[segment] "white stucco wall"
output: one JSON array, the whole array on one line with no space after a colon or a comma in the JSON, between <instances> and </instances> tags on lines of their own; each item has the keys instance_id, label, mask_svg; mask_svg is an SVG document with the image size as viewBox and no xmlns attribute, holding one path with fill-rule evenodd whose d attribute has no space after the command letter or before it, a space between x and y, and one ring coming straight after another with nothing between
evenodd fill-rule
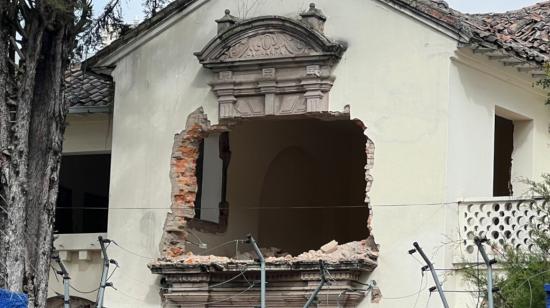
<instances>
[{"instance_id":1,"label":"white stucco wall","mask_svg":"<svg viewBox=\"0 0 550 308\"><path fill-rule=\"evenodd\" d=\"M525 193L526 187L519 182L520 178L537 178L545 171L550 171L550 135L548 130L550 122L550 108L544 104L546 98L545 93L533 87L533 81L525 78L526 74L521 74L512 69L507 69L501 65L487 61L485 57L475 55L470 51L464 50L457 53L452 60L450 77L451 89L449 108L449 146L447 194L450 200L492 196L494 141L494 120L495 114L514 120L514 152L512 156L512 181L515 196L520 196Z\"/></svg>"},{"instance_id":2,"label":"white stucco wall","mask_svg":"<svg viewBox=\"0 0 550 308\"><path fill-rule=\"evenodd\" d=\"M82 154L105 153L110 152L111 146L111 140L112 120L111 115L102 113L97 113L93 114L69 114L67 118L67 127L64 135L63 154Z\"/></svg>"},{"instance_id":3,"label":"white stucco wall","mask_svg":"<svg viewBox=\"0 0 550 308\"><path fill-rule=\"evenodd\" d=\"M97 234L72 234L68 235L60 234L54 245L61 253L62 260L71 278L71 285L80 291L71 289L71 295L95 301L97 292L88 292L97 289L100 280L102 264L97 239ZM63 153L72 155L102 153L109 153L111 148L111 135L112 119L110 114L97 113L95 114L69 114L67 118L67 125L64 137ZM60 276L56 277L54 273L50 271L48 295L52 297L58 293L63 294L63 282ZM56 269L58 264L53 264Z\"/></svg>"},{"instance_id":4,"label":"white stucco wall","mask_svg":"<svg viewBox=\"0 0 550 308\"><path fill-rule=\"evenodd\" d=\"M536 134L532 139L534 158L532 166L517 170L516 175L531 169L532 175L550 167L546 158L548 111L541 106L543 98L524 88L515 89L508 80L487 78L484 74L451 60L456 54L456 42L451 38L375 0L332 1L318 0L316 5L329 17L324 31L329 37L346 41L349 47L335 71L336 81L331 93L330 110L341 111L350 104L352 118L359 118L368 128L366 133L375 143L374 185L370 194L374 210L374 235L380 246L379 268L366 279L375 279L385 298L380 304L363 303L362 307L412 307L417 297L398 298L418 292L421 276L418 264L407 252L417 240L435 263L442 266L451 266L451 248L442 245L456 226L456 207L441 204L463 196L488 196L486 173L492 167L491 124L492 109L497 103L511 110L540 120L535 122ZM113 124L112 169L108 236L141 257L111 246L108 252L122 264L111 280L120 291L108 290L105 305L111 307L159 307L159 280L147 269L148 257L157 256L165 215L170 203L169 166L174 134L183 130L188 113L202 106L214 125L217 119L217 103L208 85L212 75L201 67L192 53L201 49L217 33L214 20L221 17L227 7L237 16L245 3L250 9L247 17L272 14L294 17L308 6L306 1L270 1L212 0L199 2L193 8L183 12L180 19L172 19L169 27L127 54L118 56L113 74L116 85ZM427 291L419 293L419 306L425 305L428 299ZM433 295L429 307L439 307L440 303ZM451 277L447 284L451 290L456 282ZM449 294L450 302L461 300Z\"/></svg>"},{"instance_id":5,"label":"white stucco wall","mask_svg":"<svg viewBox=\"0 0 550 308\"><path fill-rule=\"evenodd\" d=\"M514 151L512 155L512 183L514 196L524 196L527 187L521 182L521 178L537 179L542 173L550 171L550 136L548 129L550 122L550 108L545 105L546 93L533 86L533 80L529 79L527 74L518 72L513 68L507 68L495 61L487 61L486 57L474 54L468 50L460 50L452 57L450 75L449 125L446 193L448 201L465 200L490 200L493 193L494 126L495 114L514 121ZM464 239L457 230L458 214L454 205L448 214L447 234L453 234L452 239ZM454 294L455 303L465 306L475 307L476 302L471 295ZM449 250L446 254L446 264L465 259L456 250ZM462 290L472 288L459 278L449 284L449 289Z\"/></svg>"}]
</instances>

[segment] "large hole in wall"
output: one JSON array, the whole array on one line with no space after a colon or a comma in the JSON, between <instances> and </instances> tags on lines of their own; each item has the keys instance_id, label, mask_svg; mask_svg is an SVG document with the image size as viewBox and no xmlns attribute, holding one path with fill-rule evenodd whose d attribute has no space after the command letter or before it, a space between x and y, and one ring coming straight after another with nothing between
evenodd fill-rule
<instances>
[{"instance_id":1,"label":"large hole in wall","mask_svg":"<svg viewBox=\"0 0 550 308\"><path fill-rule=\"evenodd\" d=\"M250 232L268 255L296 255L311 250L316 250L328 242L335 240L340 244L365 239L369 236L369 208L365 201L367 184L365 173L367 162L367 142L362 125L359 121L336 119L303 118L299 119L259 119L242 121L230 126L226 133L208 132L196 143L198 150L195 172L198 187L195 202L195 216L187 226L189 243L185 248L196 254L204 253L237 258L251 248L231 245L214 248L230 240L242 238ZM209 250L200 249L196 242L208 243Z\"/></svg>"}]
</instances>

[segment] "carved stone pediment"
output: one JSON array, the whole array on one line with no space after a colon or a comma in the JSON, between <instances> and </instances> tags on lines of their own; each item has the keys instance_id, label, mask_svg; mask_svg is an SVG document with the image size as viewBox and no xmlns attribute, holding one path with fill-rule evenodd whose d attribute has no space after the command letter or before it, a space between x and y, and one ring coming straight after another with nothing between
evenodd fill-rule
<instances>
[{"instance_id":1,"label":"carved stone pediment","mask_svg":"<svg viewBox=\"0 0 550 308\"><path fill-rule=\"evenodd\" d=\"M221 61L240 60L251 59L272 58L289 57L313 55L320 52L314 49L302 40L286 33L278 32L271 33L264 33L242 39L232 46L218 58Z\"/></svg>"},{"instance_id":2,"label":"carved stone pediment","mask_svg":"<svg viewBox=\"0 0 550 308\"><path fill-rule=\"evenodd\" d=\"M233 16L226 10L224 18L217 20L219 34L205 46L202 51L195 53L201 64L217 74L210 84L218 99L220 119L266 116L271 115L294 115L315 112L329 112L329 93L335 78L331 75L333 67L339 60L345 50L344 44L331 41L322 33L326 17L312 4L310 10L301 14L302 18L297 20L279 16L266 16L240 20Z\"/></svg>"},{"instance_id":3,"label":"carved stone pediment","mask_svg":"<svg viewBox=\"0 0 550 308\"><path fill-rule=\"evenodd\" d=\"M217 69L224 69L230 66L235 67L245 66L252 63L232 63L236 61L250 61L255 64L266 64L270 63L269 59L275 58L279 64L281 59L294 60L297 56L301 62L338 61L345 49L343 44L331 41L320 32L311 27L308 23L280 16L263 16L235 22L220 33L205 46L202 51L195 53L201 64L208 68ZM260 63L253 60L262 60Z\"/></svg>"}]
</instances>

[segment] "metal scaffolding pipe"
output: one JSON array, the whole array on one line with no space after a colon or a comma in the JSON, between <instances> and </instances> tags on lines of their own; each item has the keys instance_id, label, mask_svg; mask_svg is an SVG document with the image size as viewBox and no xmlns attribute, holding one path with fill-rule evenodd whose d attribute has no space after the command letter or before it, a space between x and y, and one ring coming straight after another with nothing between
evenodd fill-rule
<instances>
[{"instance_id":1,"label":"metal scaffolding pipe","mask_svg":"<svg viewBox=\"0 0 550 308\"><path fill-rule=\"evenodd\" d=\"M314 301L326 282L325 271L324 264L322 260L319 260L320 272L321 280L319 285L314 291L314 292L303 307L304 308L309 308L310 306Z\"/></svg>"},{"instance_id":2,"label":"metal scaffolding pipe","mask_svg":"<svg viewBox=\"0 0 550 308\"><path fill-rule=\"evenodd\" d=\"M247 237L247 242L251 244L253 247L259 259L261 268L261 303L260 307L262 308L266 308L266 277L265 260L255 240L252 235L249 234Z\"/></svg>"}]
</instances>

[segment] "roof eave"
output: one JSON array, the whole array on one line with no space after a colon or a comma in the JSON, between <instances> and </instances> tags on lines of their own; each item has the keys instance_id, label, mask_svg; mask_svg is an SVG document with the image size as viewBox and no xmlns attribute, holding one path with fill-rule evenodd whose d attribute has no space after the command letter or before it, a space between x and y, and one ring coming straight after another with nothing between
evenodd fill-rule
<instances>
[{"instance_id":1,"label":"roof eave","mask_svg":"<svg viewBox=\"0 0 550 308\"><path fill-rule=\"evenodd\" d=\"M175 0L152 17L143 21L137 26L129 31L119 38L103 48L91 57L87 59L83 62L83 66L86 71L98 65L101 66L111 66L111 64L106 64L104 60L117 52L121 49L132 44L140 39L145 34L149 32L165 22L165 21L183 11L200 0Z\"/></svg>"},{"instance_id":2,"label":"roof eave","mask_svg":"<svg viewBox=\"0 0 550 308\"><path fill-rule=\"evenodd\" d=\"M90 114L105 113L109 113L113 112L111 106L73 106L69 108L69 114Z\"/></svg>"}]
</instances>

